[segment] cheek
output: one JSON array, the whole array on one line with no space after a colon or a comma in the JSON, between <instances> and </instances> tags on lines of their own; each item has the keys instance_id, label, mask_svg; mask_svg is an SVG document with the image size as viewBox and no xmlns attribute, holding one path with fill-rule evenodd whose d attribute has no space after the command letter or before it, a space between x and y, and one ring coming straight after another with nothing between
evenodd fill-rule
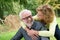
<instances>
[{"instance_id":1,"label":"cheek","mask_svg":"<svg viewBox=\"0 0 60 40\"><path fill-rule=\"evenodd\" d=\"M41 16L41 18L44 18L44 16Z\"/></svg>"},{"instance_id":2,"label":"cheek","mask_svg":"<svg viewBox=\"0 0 60 40\"><path fill-rule=\"evenodd\" d=\"M38 18L42 18L42 16L40 15L38 15Z\"/></svg>"},{"instance_id":3,"label":"cheek","mask_svg":"<svg viewBox=\"0 0 60 40\"><path fill-rule=\"evenodd\" d=\"M27 23L27 21L25 20L22 21L25 23Z\"/></svg>"},{"instance_id":4,"label":"cheek","mask_svg":"<svg viewBox=\"0 0 60 40\"><path fill-rule=\"evenodd\" d=\"M39 13L41 14L38 14L39 19L40 18L43 18L44 17L43 14Z\"/></svg>"},{"instance_id":5,"label":"cheek","mask_svg":"<svg viewBox=\"0 0 60 40\"><path fill-rule=\"evenodd\" d=\"M31 18L31 21L33 21L33 18Z\"/></svg>"},{"instance_id":6,"label":"cheek","mask_svg":"<svg viewBox=\"0 0 60 40\"><path fill-rule=\"evenodd\" d=\"M37 17L41 20L44 19L44 16L40 15Z\"/></svg>"}]
</instances>

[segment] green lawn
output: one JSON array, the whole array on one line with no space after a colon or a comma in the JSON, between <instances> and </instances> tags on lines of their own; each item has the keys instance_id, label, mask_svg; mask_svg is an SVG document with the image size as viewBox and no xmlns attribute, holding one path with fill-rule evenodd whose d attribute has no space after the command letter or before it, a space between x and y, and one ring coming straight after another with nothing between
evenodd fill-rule
<instances>
[{"instance_id":1,"label":"green lawn","mask_svg":"<svg viewBox=\"0 0 60 40\"><path fill-rule=\"evenodd\" d=\"M11 38L16 32L4 32L6 33L1 33L0 36L0 40L10 40Z\"/></svg>"},{"instance_id":2,"label":"green lawn","mask_svg":"<svg viewBox=\"0 0 60 40\"><path fill-rule=\"evenodd\" d=\"M0 33L0 40L9 40L14 36L17 31L11 31L13 32L8 32ZM60 18L57 18L57 21L60 27ZM21 39L24 40L24 39L25 38Z\"/></svg>"},{"instance_id":3,"label":"green lawn","mask_svg":"<svg viewBox=\"0 0 60 40\"><path fill-rule=\"evenodd\" d=\"M0 34L0 40L9 40L15 35L17 31L13 31L11 32L5 32ZM24 38L21 39L24 40Z\"/></svg>"},{"instance_id":4,"label":"green lawn","mask_svg":"<svg viewBox=\"0 0 60 40\"><path fill-rule=\"evenodd\" d=\"M60 29L60 18L57 18L57 22L59 26Z\"/></svg>"}]
</instances>

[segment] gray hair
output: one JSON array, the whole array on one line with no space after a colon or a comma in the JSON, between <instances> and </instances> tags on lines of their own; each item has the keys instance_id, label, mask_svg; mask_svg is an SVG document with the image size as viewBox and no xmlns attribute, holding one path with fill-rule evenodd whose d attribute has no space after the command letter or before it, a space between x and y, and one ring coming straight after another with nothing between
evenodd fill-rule
<instances>
[{"instance_id":1,"label":"gray hair","mask_svg":"<svg viewBox=\"0 0 60 40\"><path fill-rule=\"evenodd\" d=\"M24 14L26 12L32 15L31 11L26 9L22 10L19 14L20 20L22 18L22 14Z\"/></svg>"}]
</instances>

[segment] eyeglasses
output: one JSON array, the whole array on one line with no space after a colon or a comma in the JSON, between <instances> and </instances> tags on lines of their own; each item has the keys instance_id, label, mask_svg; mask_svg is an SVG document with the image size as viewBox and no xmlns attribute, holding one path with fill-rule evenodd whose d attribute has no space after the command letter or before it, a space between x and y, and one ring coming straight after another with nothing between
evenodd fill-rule
<instances>
[{"instance_id":1,"label":"eyeglasses","mask_svg":"<svg viewBox=\"0 0 60 40\"><path fill-rule=\"evenodd\" d=\"M21 19L24 20L28 20L26 19L33 17L31 15L29 16Z\"/></svg>"}]
</instances>

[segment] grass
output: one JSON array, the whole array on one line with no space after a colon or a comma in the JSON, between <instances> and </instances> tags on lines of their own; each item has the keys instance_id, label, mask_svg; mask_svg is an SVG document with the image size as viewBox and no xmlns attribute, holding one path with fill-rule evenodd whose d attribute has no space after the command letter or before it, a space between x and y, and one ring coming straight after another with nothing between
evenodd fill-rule
<instances>
[{"instance_id":1,"label":"grass","mask_svg":"<svg viewBox=\"0 0 60 40\"><path fill-rule=\"evenodd\" d=\"M15 35L17 31L12 31L10 32L4 32L0 33L0 40L9 40ZM20 39L23 40L24 40L24 38Z\"/></svg>"},{"instance_id":2,"label":"grass","mask_svg":"<svg viewBox=\"0 0 60 40\"><path fill-rule=\"evenodd\" d=\"M12 32L8 32L0 33L0 40L9 40L14 36L17 31L10 31ZM60 26L60 18L57 18L58 25ZM21 39L21 40L25 40L23 39L25 38ZM59 26L59 28L60 28L60 27Z\"/></svg>"},{"instance_id":3,"label":"grass","mask_svg":"<svg viewBox=\"0 0 60 40\"><path fill-rule=\"evenodd\" d=\"M9 32L1 33L0 36L0 40L10 40L12 37L16 32L17 31L13 32Z\"/></svg>"},{"instance_id":4,"label":"grass","mask_svg":"<svg viewBox=\"0 0 60 40\"><path fill-rule=\"evenodd\" d=\"M59 26L60 29L60 16L58 19L57 17L57 22Z\"/></svg>"}]
</instances>

